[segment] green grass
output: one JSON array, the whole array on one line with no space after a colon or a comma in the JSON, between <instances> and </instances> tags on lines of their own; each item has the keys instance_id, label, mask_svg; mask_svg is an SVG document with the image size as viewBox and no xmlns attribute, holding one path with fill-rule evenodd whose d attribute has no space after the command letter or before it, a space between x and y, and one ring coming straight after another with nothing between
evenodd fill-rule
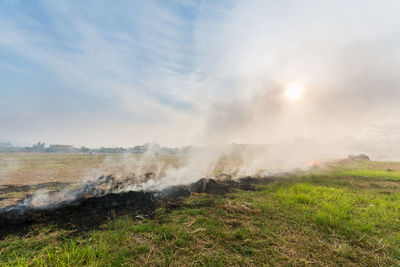
<instances>
[{"instance_id":1,"label":"green grass","mask_svg":"<svg viewBox=\"0 0 400 267\"><path fill-rule=\"evenodd\" d=\"M292 176L270 184L261 186L255 191L236 191L224 196L212 196L204 194L194 195L184 200L181 208L171 211L161 208L157 210L153 219L124 216L108 221L98 229L77 233L61 229L51 225L36 226L25 236L9 236L0 242L0 265L9 266L194 266L257 266L268 265L294 266L313 265L370 266L400 266L400 182L384 170L374 171L364 167L364 169L331 170Z\"/></svg>"},{"instance_id":2,"label":"green grass","mask_svg":"<svg viewBox=\"0 0 400 267\"><path fill-rule=\"evenodd\" d=\"M393 180L400 180L400 164L395 162L380 162L364 160L342 160L327 165L330 167L314 171L317 174L323 174L334 175L338 177L360 177L373 178Z\"/></svg>"},{"instance_id":3,"label":"green grass","mask_svg":"<svg viewBox=\"0 0 400 267\"><path fill-rule=\"evenodd\" d=\"M360 169L358 170L344 170L336 172L335 175L339 176L350 177L365 177L383 179L396 180L400 180L400 172L398 171L390 171L378 170L364 169Z\"/></svg>"}]
</instances>

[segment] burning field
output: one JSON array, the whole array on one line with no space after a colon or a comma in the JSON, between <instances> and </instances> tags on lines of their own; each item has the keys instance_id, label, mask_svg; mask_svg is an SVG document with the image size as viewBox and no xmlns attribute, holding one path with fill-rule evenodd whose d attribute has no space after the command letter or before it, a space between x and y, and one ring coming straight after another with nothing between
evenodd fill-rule
<instances>
[{"instance_id":1,"label":"burning field","mask_svg":"<svg viewBox=\"0 0 400 267\"><path fill-rule=\"evenodd\" d=\"M202 178L173 181L169 181L168 174L171 170L176 173L185 168L188 161L181 156L159 155L150 152L144 155L98 155L94 157L80 154L73 155L69 154L18 154L2 155L3 183L13 181L15 184L4 184L0 189L1 196L0 203L0 235L4 237L13 232L22 231L32 225L42 223L55 223L60 226L65 227L73 225L77 228L82 229L98 226L111 216L118 216L124 214L144 214L151 216L158 207L167 206L183 197L187 197L194 193L203 193L221 195L228 193L235 189L254 189L253 184L272 182L277 177L261 177L257 179L249 177L234 177L229 174L219 173L223 169L227 170L228 158L223 161L218 159L208 173L212 179ZM99 173L109 173L95 178L89 177ZM42 175L37 180L37 174ZM36 180L42 182L34 184ZM200 174L194 173L194 177Z\"/></svg>"},{"instance_id":2,"label":"burning field","mask_svg":"<svg viewBox=\"0 0 400 267\"><path fill-rule=\"evenodd\" d=\"M279 169L264 170L257 163L265 147L244 150L240 147L228 148L211 150L199 149L190 154L161 154L155 149L142 154L96 154L96 155L64 153L18 153L0 154L0 208L31 206L35 207L46 206L67 202L80 198L90 196L100 196L110 193L117 193L142 190L159 191L172 186L194 183L205 177L220 181L251 176L262 177L277 173Z\"/></svg>"},{"instance_id":3,"label":"burning field","mask_svg":"<svg viewBox=\"0 0 400 267\"><path fill-rule=\"evenodd\" d=\"M95 170L105 161L104 154L97 159L88 158L87 168L83 168L86 155L52 155L38 154L37 158L45 165L55 178L46 182L22 184L3 184L0 190L4 202L0 211L0 256L2 265L73 265L173 265L177 266L198 265L322 265L371 266L400 264L399 238L397 234L400 223L399 211L400 185L400 164L395 162L377 162L359 157L314 164L309 169L276 174L241 177L223 174L205 178L199 177L188 183L160 183L163 179L147 169L141 174L121 175L127 169L118 164L119 160L105 160L115 164L107 167L115 173L98 176L93 179L74 181L63 177L62 165L69 165L71 173L87 173L88 169ZM14 155L2 158L19 157L19 167L8 173L14 177L27 174L27 167L37 174L38 167L33 162L34 155ZM178 164L179 160L168 157L169 164Z\"/></svg>"},{"instance_id":4,"label":"burning field","mask_svg":"<svg viewBox=\"0 0 400 267\"><path fill-rule=\"evenodd\" d=\"M169 205L180 198L189 196L193 193L202 193L222 195L236 189L244 189L249 190L254 189L253 185L275 181L276 177L269 177L257 178L245 177L235 180L226 175L223 179L216 180L203 178L192 184L171 186L161 190L142 189L132 179L116 180L112 175L100 177L93 181L89 181L73 189L66 189L62 191L53 191L29 195L21 199L15 204L0 209L0 223L2 236L9 234L13 230L18 231L31 224L55 222L61 225L76 224L83 228L98 225L111 216L117 216L123 214L142 214L151 215L158 206Z\"/></svg>"}]
</instances>

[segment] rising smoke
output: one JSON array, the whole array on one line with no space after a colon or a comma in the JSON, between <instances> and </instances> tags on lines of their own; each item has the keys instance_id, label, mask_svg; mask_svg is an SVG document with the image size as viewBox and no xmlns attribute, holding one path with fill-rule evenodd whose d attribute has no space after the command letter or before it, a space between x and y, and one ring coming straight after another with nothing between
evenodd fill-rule
<instances>
[{"instance_id":1,"label":"rising smoke","mask_svg":"<svg viewBox=\"0 0 400 267\"><path fill-rule=\"evenodd\" d=\"M349 154L366 153L373 159L391 159L400 157L398 122L399 118L400 80L397 73L400 68L400 22L397 12L399 4L395 1L309 1L305 2L289 1L245 1L232 6L230 10L211 10L211 14L200 14L193 30L193 53L190 74L166 72L143 83L163 87L165 82L175 100L169 105L184 103L191 108L181 110L158 106L158 102L152 100L148 110L141 104L140 115L148 119L143 122L119 121L115 117L101 125L79 125L75 132L82 133L76 137L62 137L70 143L92 140L93 136L112 144L120 140L127 144L152 141L175 146L193 144L199 146L188 154L169 160L161 156L157 150L151 149L141 156L127 155L117 161L112 157L106 158L100 169L92 169L82 178L85 182L108 172L123 180L128 176L135 182L129 185L132 190L159 189L174 185L191 183L203 177L217 177L223 173L235 177L265 175L278 171L307 168L310 160L325 160L345 157ZM116 102L135 107L136 93L125 94L124 88L130 87L116 81L116 91L122 95ZM288 85L293 82L301 84L305 91L296 102L284 97ZM157 90L149 85L152 92Z\"/></svg>"}]
</instances>

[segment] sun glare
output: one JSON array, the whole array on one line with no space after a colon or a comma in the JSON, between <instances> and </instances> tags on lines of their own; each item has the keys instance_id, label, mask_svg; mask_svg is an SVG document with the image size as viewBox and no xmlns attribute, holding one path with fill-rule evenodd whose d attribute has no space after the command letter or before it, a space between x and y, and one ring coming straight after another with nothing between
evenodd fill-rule
<instances>
[{"instance_id":1,"label":"sun glare","mask_svg":"<svg viewBox=\"0 0 400 267\"><path fill-rule=\"evenodd\" d=\"M292 100L298 100L301 96L303 92L303 87L297 84L293 84L289 86L288 86L286 90L285 95L286 97Z\"/></svg>"}]
</instances>

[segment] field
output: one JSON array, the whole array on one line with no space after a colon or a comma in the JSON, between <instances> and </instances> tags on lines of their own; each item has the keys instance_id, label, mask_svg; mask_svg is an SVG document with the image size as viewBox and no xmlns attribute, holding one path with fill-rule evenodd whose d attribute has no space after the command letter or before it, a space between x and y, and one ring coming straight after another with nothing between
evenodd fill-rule
<instances>
[{"instance_id":1,"label":"field","mask_svg":"<svg viewBox=\"0 0 400 267\"><path fill-rule=\"evenodd\" d=\"M333 162L311 171L287 175L279 180L268 184L257 186L256 190L236 190L226 195L195 194L171 206L160 207L150 216L145 215L113 217L98 227L90 229L63 228L50 224L33 226L26 232L6 236L0 243L0 264L7 266L143 266L260 266L264 265L301 266L307 265L380 266L400 265L400 163L357 160L344 160ZM57 160L42 169L57 169L60 165L86 166L97 168L103 161L102 156L82 156L82 161L74 159L70 164L68 156L55 155L55 157L66 157L63 164ZM73 172L67 167L59 167L65 173ZM18 163L26 167L30 164ZM61 180L65 182L75 182L68 180Z\"/></svg>"},{"instance_id":2,"label":"field","mask_svg":"<svg viewBox=\"0 0 400 267\"><path fill-rule=\"evenodd\" d=\"M135 163L145 161L149 169L154 168L155 161L162 162L164 166L170 165L177 166L180 162L181 158L177 156L160 155L148 157L142 155L128 154L97 154L91 155L87 154L51 153L0 153L0 185L10 184L17 185L30 185L47 182L54 182L52 181L74 183L95 178L99 175L108 174L128 174L133 170L128 167L136 167Z\"/></svg>"},{"instance_id":3,"label":"field","mask_svg":"<svg viewBox=\"0 0 400 267\"><path fill-rule=\"evenodd\" d=\"M87 154L41 153L0 153L0 208L8 205L15 204L17 200L25 196L38 190L60 190L68 186L73 186L76 184L95 179L101 175L128 176L136 173L140 168L140 174L149 172L155 169L162 170L169 166L179 167L183 160L182 157L165 155L149 156L130 154L99 154L91 155Z\"/></svg>"}]
</instances>

